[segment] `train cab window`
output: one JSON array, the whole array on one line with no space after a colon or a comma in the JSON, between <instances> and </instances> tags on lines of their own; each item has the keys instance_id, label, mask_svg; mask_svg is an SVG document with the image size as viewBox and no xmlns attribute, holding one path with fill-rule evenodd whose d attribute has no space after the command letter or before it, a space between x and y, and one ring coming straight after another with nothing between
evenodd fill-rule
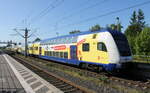
<instances>
[{"instance_id":1,"label":"train cab window","mask_svg":"<svg viewBox=\"0 0 150 93\"><path fill-rule=\"evenodd\" d=\"M89 51L89 43L85 43L83 44L82 45L82 51Z\"/></svg>"},{"instance_id":2,"label":"train cab window","mask_svg":"<svg viewBox=\"0 0 150 93\"><path fill-rule=\"evenodd\" d=\"M107 52L107 49L104 43L102 42L98 42L97 45L97 50L103 51Z\"/></svg>"},{"instance_id":3,"label":"train cab window","mask_svg":"<svg viewBox=\"0 0 150 93\"><path fill-rule=\"evenodd\" d=\"M67 58L68 60L68 53L66 52L64 52L64 58Z\"/></svg>"}]
</instances>

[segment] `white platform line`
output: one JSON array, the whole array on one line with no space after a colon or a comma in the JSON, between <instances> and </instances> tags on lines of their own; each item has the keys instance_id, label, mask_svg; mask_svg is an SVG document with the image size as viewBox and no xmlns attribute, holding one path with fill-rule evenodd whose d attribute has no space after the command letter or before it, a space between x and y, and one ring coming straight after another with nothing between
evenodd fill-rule
<instances>
[{"instance_id":1,"label":"white platform line","mask_svg":"<svg viewBox=\"0 0 150 93\"><path fill-rule=\"evenodd\" d=\"M28 82L25 82L25 81L21 75L20 74L11 63L9 59L7 58L5 54L3 56L13 71L20 82L26 92L27 93L35 93L33 89L26 83Z\"/></svg>"}]
</instances>

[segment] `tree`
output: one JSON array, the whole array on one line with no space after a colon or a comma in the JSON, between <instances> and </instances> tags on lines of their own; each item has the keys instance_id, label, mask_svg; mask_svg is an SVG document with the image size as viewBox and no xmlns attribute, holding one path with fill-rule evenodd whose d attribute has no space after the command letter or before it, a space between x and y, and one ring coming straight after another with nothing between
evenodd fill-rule
<instances>
[{"instance_id":1,"label":"tree","mask_svg":"<svg viewBox=\"0 0 150 93\"><path fill-rule=\"evenodd\" d=\"M37 38L32 42L37 42L42 40L39 38Z\"/></svg>"},{"instance_id":2,"label":"tree","mask_svg":"<svg viewBox=\"0 0 150 93\"><path fill-rule=\"evenodd\" d=\"M138 35L141 31L142 30L140 26L137 24L132 24L134 25L129 25L125 31L125 35L128 36L134 37Z\"/></svg>"},{"instance_id":3,"label":"tree","mask_svg":"<svg viewBox=\"0 0 150 93\"><path fill-rule=\"evenodd\" d=\"M150 35L149 37L150 33L150 27L145 27L140 34L138 38L137 36L136 43L136 50L137 54L148 55L150 55Z\"/></svg>"},{"instance_id":4,"label":"tree","mask_svg":"<svg viewBox=\"0 0 150 93\"><path fill-rule=\"evenodd\" d=\"M71 34L80 33L82 31L78 30L74 30L68 33Z\"/></svg>"},{"instance_id":5,"label":"tree","mask_svg":"<svg viewBox=\"0 0 150 93\"><path fill-rule=\"evenodd\" d=\"M112 30L117 30L117 25L113 24L111 24L110 27Z\"/></svg>"},{"instance_id":6,"label":"tree","mask_svg":"<svg viewBox=\"0 0 150 93\"><path fill-rule=\"evenodd\" d=\"M133 13L130 19L132 20L130 21L129 21L131 25L133 25L137 24L137 16L136 11L133 11Z\"/></svg>"},{"instance_id":7,"label":"tree","mask_svg":"<svg viewBox=\"0 0 150 93\"><path fill-rule=\"evenodd\" d=\"M129 25L127 29L125 31L125 35L126 35L129 42L129 44L131 48L133 54L136 54L136 45L135 47L136 42L135 44L136 39L141 31L141 27L137 24L132 24L134 25Z\"/></svg>"},{"instance_id":8,"label":"tree","mask_svg":"<svg viewBox=\"0 0 150 93\"><path fill-rule=\"evenodd\" d=\"M135 54L137 53L136 48L136 38L138 38L140 33L141 33L142 29L145 27L144 14L140 8L138 11L138 15L137 15L136 11L134 11L131 17L129 23L130 21L130 24L125 31L125 35L127 36L129 43L130 47L131 45L131 49L134 55Z\"/></svg>"},{"instance_id":9,"label":"tree","mask_svg":"<svg viewBox=\"0 0 150 93\"><path fill-rule=\"evenodd\" d=\"M95 25L90 28L91 31L97 31L101 29L100 25L98 24Z\"/></svg>"},{"instance_id":10,"label":"tree","mask_svg":"<svg viewBox=\"0 0 150 93\"><path fill-rule=\"evenodd\" d=\"M140 9L138 11L138 16L137 17L138 21L137 22L142 29L145 27L145 23L144 19L145 19L143 11Z\"/></svg>"},{"instance_id":11,"label":"tree","mask_svg":"<svg viewBox=\"0 0 150 93\"><path fill-rule=\"evenodd\" d=\"M105 25L107 26L105 27L109 30L114 30L121 31L122 26L121 25L120 23L116 25L116 24Z\"/></svg>"}]
</instances>

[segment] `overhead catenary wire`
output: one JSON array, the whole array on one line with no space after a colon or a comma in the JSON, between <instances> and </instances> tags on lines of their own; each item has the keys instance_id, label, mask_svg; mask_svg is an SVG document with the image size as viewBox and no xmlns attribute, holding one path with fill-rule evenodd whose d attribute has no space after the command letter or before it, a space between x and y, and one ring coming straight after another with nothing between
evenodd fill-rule
<instances>
[{"instance_id":1,"label":"overhead catenary wire","mask_svg":"<svg viewBox=\"0 0 150 93\"><path fill-rule=\"evenodd\" d=\"M94 3L95 4L90 5L75 12L74 12L73 13L67 16L66 16L62 18L59 21L56 22L57 23L65 20L71 18L71 17L78 15L78 13L82 13L86 11L95 7L99 6L100 5L110 0L104 0ZM84 3L85 6L85 3ZM89 0L88 1L89 2ZM86 1L87 2L87 1ZM87 4L87 3L86 4Z\"/></svg>"},{"instance_id":2,"label":"overhead catenary wire","mask_svg":"<svg viewBox=\"0 0 150 93\"><path fill-rule=\"evenodd\" d=\"M137 4L124 8L116 10L103 14L98 15L93 17L88 18L84 20L79 21L75 23L65 25L57 28L58 29L64 27L68 27L69 26L82 24L82 23L94 20L98 19L102 17L108 16L113 14L125 11L136 7L142 6L148 4L150 4L150 0L142 3Z\"/></svg>"},{"instance_id":3,"label":"overhead catenary wire","mask_svg":"<svg viewBox=\"0 0 150 93\"><path fill-rule=\"evenodd\" d=\"M38 20L39 20L51 11L61 5L64 1L65 0L55 0L55 1L48 5L48 7L46 8L37 15L36 17L32 18L30 23L32 24Z\"/></svg>"}]
</instances>

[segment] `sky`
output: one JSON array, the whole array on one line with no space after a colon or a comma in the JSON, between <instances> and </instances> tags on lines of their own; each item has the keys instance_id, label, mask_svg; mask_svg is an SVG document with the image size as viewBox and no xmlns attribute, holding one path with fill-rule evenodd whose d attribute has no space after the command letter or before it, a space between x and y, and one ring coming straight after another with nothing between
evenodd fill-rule
<instances>
[{"instance_id":1,"label":"sky","mask_svg":"<svg viewBox=\"0 0 150 93\"><path fill-rule=\"evenodd\" d=\"M42 39L45 39L63 35L67 35L70 31L75 30L87 31L92 26L96 24L98 24L103 27L104 27L108 24L116 23L116 17L119 17L121 22L123 26L123 31L126 29L129 24L129 21L132 14L134 10L138 11L138 9L142 9L145 15L145 20L147 24L150 24L150 13L149 11L150 7L150 3L130 9L123 11L117 13L105 15L105 14L114 11L124 8L125 8L138 4L145 2L150 0L1 0L0 3L0 41L5 41L12 40L15 42L24 42L24 39L14 31L15 27L19 33L24 34L24 31L23 31L19 29L23 29L26 27L32 30L28 33L33 35L29 38L29 42L34 40L38 37ZM89 20L86 19L93 18L95 19ZM100 16L104 15L106 16ZM101 17L96 17L99 16Z\"/></svg>"}]
</instances>

